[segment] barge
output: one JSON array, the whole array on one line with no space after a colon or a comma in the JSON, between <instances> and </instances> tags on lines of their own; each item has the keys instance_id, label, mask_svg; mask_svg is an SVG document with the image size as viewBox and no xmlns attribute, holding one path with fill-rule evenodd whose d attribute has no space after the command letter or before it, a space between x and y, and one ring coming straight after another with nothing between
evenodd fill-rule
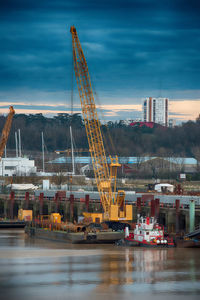
<instances>
[{"instance_id":1,"label":"barge","mask_svg":"<svg viewBox=\"0 0 200 300\"><path fill-rule=\"evenodd\" d=\"M24 228L25 226L25 222L23 221L15 220L17 221L11 220L3 220L5 221L0 221L0 229L7 229L7 228L11 229L20 228Z\"/></svg>"},{"instance_id":2,"label":"barge","mask_svg":"<svg viewBox=\"0 0 200 300\"><path fill-rule=\"evenodd\" d=\"M176 246L180 248L200 248L200 240L198 239L190 239L184 238L182 239L177 239L176 242Z\"/></svg>"},{"instance_id":3,"label":"barge","mask_svg":"<svg viewBox=\"0 0 200 300\"><path fill-rule=\"evenodd\" d=\"M108 231L90 232L71 232L55 230L50 230L45 228L41 228L26 226L25 228L25 232L31 237L45 239L58 242L62 242L76 244L110 244L115 243L119 240L124 238L124 233L123 231L119 232Z\"/></svg>"}]
</instances>

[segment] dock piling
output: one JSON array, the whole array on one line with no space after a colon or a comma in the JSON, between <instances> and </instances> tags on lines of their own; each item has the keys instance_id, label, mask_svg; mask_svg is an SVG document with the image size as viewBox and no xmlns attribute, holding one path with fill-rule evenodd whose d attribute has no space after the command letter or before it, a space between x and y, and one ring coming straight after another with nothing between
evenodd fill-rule
<instances>
[{"instance_id":1,"label":"dock piling","mask_svg":"<svg viewBox=\"0 0 200 300\"><path fill-rule=\"evenodd\" d=\"M190 201L189 210L189 225L190 223L189 228L190 232L194 231L195 227L195 200L191 199Z\"/></svg>"}]
</instances>

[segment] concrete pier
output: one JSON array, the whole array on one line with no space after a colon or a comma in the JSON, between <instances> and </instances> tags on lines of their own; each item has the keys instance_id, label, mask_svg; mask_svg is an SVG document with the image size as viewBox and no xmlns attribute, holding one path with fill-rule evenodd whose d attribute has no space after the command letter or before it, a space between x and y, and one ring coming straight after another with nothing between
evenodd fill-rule
<instances>
[{"instance_id":1,"label":"concrete pier","mask_svg":"<svg viewBox=\"0 0 200 300\"><path fill-rule=\"evenodd\" d=\"M51 192L51 190L46 192L45 191L29 192L23 192L12 194L4 194L0 195L0 218L6 218L17 219L18 211L20 208L33 210L33 217L37 218L42 215L49 215L53 212L59 212L63 217L61 218L65 221L77 221L79 216L81 216L83 211L96 212L102 212L103 210L100 202L98 193L89 193L72 192L71 194L65 191ZM145 216L155 216L158 220L160 224L164 225L166 230L169 232L178 233L182 232L186 233L192 231L200 222L200 202L198 197L193 197L187 200L187 202L183 196L177 196L145 194L146 195L139 194L133 195L127 194L130 198L127 199L127 204L132 204L133 208L133 222L137 222L137 214L141 214Z\"/></svg>"}]
</instances>

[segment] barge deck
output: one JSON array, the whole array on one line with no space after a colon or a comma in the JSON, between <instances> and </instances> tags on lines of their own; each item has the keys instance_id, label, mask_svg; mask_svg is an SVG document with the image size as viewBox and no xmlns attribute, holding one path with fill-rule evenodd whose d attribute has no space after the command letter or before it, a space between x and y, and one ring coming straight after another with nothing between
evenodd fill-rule
<instances>
[{"instance_id":1,"label":"barge deck","mask_svg":"<svg viewBox=\"0 0 200 300\"><path fill-rule=\"evenodd\" d=\"M27 227L26 226L25 231L30 237L45 239L53 241L70 243L77 244L99 244L97 243L106 244L110 244L114 243L113 244L119 240L124 238L124 232L102 231L94 233L91 232L87 233L81 232L77 232L55 231L57 230L52 231L47 229L32 227Z\"/></svg>"}]
</instances>

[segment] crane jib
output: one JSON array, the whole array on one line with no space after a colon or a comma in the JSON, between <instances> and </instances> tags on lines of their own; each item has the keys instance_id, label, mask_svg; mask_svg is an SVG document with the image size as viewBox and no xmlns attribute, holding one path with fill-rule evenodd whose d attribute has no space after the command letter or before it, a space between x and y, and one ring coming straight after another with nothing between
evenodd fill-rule
<instances>
[{"instance_id":1,"label":"crane jib","mask_svg":"<svg viewBox=\"0 0 200 300\"><path fill-rule=\"evenodd\" d=\"M75 75L77 83L85 126L89 146L89 150L91 155L94 173L104 212L104 218L111 220L128 219L132 219L132 213L130 207L125 206L125 193L116 196L115 198L117 169L120 165L118 162L118 157L111 158L110 171L107 162L100 125L91 84L91 82L87 64L77 33L76 29L73 25L70 29L72 36L73 58ZM114 187L112 186L114 181Z\"/></svg>"}]
</instances>

